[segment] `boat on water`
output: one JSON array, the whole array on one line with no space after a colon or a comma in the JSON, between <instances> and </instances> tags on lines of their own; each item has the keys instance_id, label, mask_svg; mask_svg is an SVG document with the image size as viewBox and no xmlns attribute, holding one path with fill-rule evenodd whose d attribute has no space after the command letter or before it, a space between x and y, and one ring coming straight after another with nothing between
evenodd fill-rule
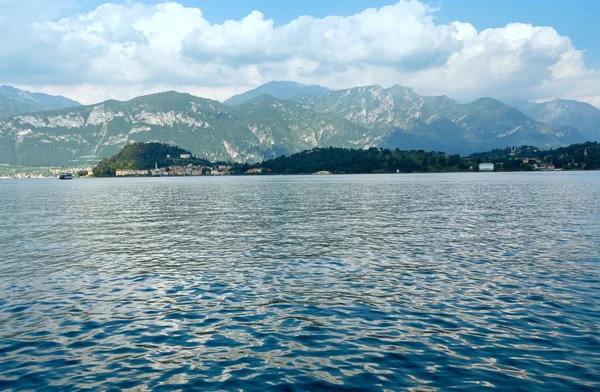
<instances>
[{"instance_id":1,"label":"boat on water","mask_svg":"<svg viewBox=\"0 0 600 392\"><path fill-rule=\"evenodd\" d=\"M73 179L73 175L70 173L62 173L59 175L59 179L62 180L69 180Z\"/></svg>"}]
</instances>

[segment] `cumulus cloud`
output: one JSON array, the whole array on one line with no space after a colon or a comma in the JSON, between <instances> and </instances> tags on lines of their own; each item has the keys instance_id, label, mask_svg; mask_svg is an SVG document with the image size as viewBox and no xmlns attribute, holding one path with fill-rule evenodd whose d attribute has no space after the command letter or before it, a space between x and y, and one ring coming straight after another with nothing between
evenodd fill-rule
<instances>
[{"instance_id":1,"label":"cumulus cloud","mask_svg":"<svg viewBox=\"0 0 600 392\"><path fill-rule=\"evenodd\" d=\"M570 39L557 33L554 28L517 23L478 32L470 23L435 24L435 7L413 0L400 2L377 9L368 9L354 15L319 18L303 16L279 26L257 10L241 19L212 24L204 18L201 9L170 2L154 5L129 2L124 5L107 3L89 12L61 18L55 14L41 13L27 23L9 24L0 19L0 81L40 90L68 95L87 103L109 98L126 99L142 93L173 89L219 99L272 80L293 80L339 88L376 83L385 86L401 84L413 87L422 94L444 94L463 100L486 96L535 100L557 97L585 100L594 104L599 103L600 75L585 66L583 51L574 47Z\"/></svg>"},{"instance_id":2,"label":"cumulus cloud","mask_svg":"<svg viewBox=\"0 0 600 392\"><path fill-rule=\"evenodd\" d=\"M419 64L419 68L442 64L449 55L460 47L457 37L460 33L456 25L444 25L436 26L433 22L433 8L419 2L411 1L375 9L368 9L358 14L346 17L331 16L321 19L303 16L279 27L275 27L272 21L256 10L240 21L228 21L221 25L214 25L196 29L184 41L186 52L191 58L207 59L218 58L240 64L260 64L266 61L279 61L295 57L299 57L325 64L345 65L358 63L383 64L396 67L401 69L415 63Z\"/></svg>"}]
</instances>

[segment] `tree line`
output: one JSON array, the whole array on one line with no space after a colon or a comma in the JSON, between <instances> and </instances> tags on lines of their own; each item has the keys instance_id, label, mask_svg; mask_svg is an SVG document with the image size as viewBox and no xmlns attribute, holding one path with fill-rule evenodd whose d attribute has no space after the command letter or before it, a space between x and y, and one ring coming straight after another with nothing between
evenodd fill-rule
<instances>
[{"instance_id":1,"label":"tree line","mask_svg":"<svg viewBox=\"0 0 600 392\"><path fill-rule=\"evenodd\" d=\"M252 168L262 168L262 174L309 174L321 171L351 174L378 173L447 172L478 171L479 163L486 162L495 163L495 171L520 171L533 170L542 163L549 164L564 170L600 170L600 144L595 141L548 150L540 150L532 146L510 147L478 153L463 157L457 154L447 154L443 152L416 150L403 151L378 148L360 149L352 149L328 147L311 149L287 156L282 156L256 164L242 163L233 163L231 174L243 174ZM160 167L166 167L178 164L214 165L220 163L212 163L204 159L194 158L191 152L176 146L160 143L140 143L126 145L118 154L102 160L93 170L94 177L114 176L119 169L152 169L156 163ZM181 154L190 154L192 158L183 160L179 158Z\"/></svg>"},{"instance_id":2,"label":"tree line","mask_svg":"<svg viewBox=\"0 0 600 392\"><path fill-rule=\"evenodd\" d=\"M401 172L405 173L418 172L453 172L472 169L473 163L457 155L449 155L442 152L427 152L423 150L416 150L406 151L375 148L364 149L351 149L328 147L330 148L317 148L286 156L282 156L262 163L262 167L273 174L307 174L322 171L328 171L334 173L358 174L365 173L390 173Z\"/></svg>"}]
</instances>

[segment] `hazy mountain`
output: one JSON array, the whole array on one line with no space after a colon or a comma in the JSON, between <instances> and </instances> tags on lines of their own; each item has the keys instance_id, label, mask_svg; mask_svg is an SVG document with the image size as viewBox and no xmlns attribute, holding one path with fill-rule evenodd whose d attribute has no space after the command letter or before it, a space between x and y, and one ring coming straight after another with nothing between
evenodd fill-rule
<instances>
[{"instance_id":1,"label":"hazy mountain","mask_svg":"<svg viewBox=\"0 0 600 392\"><path fill-rule=\"evenodd\" d=\"M371 129L373 134L380 137L378 145L394 148L436 150L463 154L510 145L533 145L541 148L556 147L572 143L582 142L585 138L574 128L566 126L549 125L539 122L519 111L491 98L483 98L467 104L461 104L445 96L431 97L420 96L410 88L399 86L386 89L376 85L296 97L295 99L318 112L338 116Z\"/></svg>"},{"instance_id":2,"label":"hazy mountain","mask_svg":"<svg viewBox=\"0 0 600 392\"><path fill-rule=\"evenodd\" d=\"M327 88L316 85L306 85L295 82L287 81L272 81L242 94L236 95L223 102L228 105L237 105L264 94L267 94L280 99L289 99L299 95L320 93L330 91Z\"/></svg>"},{"instance_id":3,"label":"hazy mountain","mask_svg":"<svg viewBox=\"0 0 600 392\"><path fill-rule=\"evenodd\" d=\"M571 126L577 128L584 137L590 141L600 141L600 110L594 106L584 102L557 99L552 101L541 103L526 103L519 106L520 110L539 121L550 124Z\"/></svg>"},{"instance_id":4,"label":"hazy mountain","mask_svg":"<svg viewBox=\"0 0 600 392\"><path fill-rule=\"evenodd\" d=\"M211 160L259 161L316 147L346 147L361 148L375 146L405 149L432 150L464 154L509 146L530 145L545 149L585 141L575 128L543 124L519 111L491 98L483 98L468 104L460 104L447 97L423 97L406 87L396 86L386 90L377 85L296 97L292 100L283 100L264 94L234 106L175 92L169 92L139 97L126 102L108 101L98 104L15 116L0 122L0 163L36 166L78 164L92 164L119 151L124 145L137 141L153 141L175 144Z\"/></svg>"},{"instance_id":5,"label":"hazy mountain","mask_svg":"<svg viewBox=\"0 0 600 392\"><path fill-rule=\"evenodd\" d=\"M49 110L80 106L81 104L77 102L61 96L55 96L42 93L33 93L25 91L9 86L0 86L0 118L7 118L15 115Z\"/></svg>"}]
</instances>

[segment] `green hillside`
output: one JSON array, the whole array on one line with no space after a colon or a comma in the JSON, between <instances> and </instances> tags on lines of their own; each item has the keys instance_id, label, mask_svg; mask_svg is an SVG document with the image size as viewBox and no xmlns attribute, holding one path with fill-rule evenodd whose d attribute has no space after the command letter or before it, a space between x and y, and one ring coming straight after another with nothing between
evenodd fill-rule
<instances>
[{"instance_id":1,"label":"green hillside","mask_svg":"<svg viewBox=\"0 0 600 392\"><path fill-rule=\"evenodd\" d=\"M124 147L116 154L109 158L103 159L98 165L93 168L93 174L97 177L103 177L114 176L117 170L125 169L146 170L153 169L155 166L162 167L170 166L174 164L186 164L191 163L199 165L210 164L207 160L192 157L188 159L180 159L181 154L191 154L191 152L179 147L162 143L144 143L138 142Z\"/></svg>"},{"instance_id":2,"label":"green hillside","mask_svg":"<svg viewBox=\"0 0 600 392\"><path fill-rule=\"evenodd\" d=\"M289 156L283 156L265 162L261 165L274 174L310 174L322 171L328 171L332 173L361 174L369 173L424 172L442 172L468 170L470 166L468 162L457 155L448 155L442 152L406 151L372 148L364 150L336 148L321 148L305 151Z\"/></svg>"}]
</instances>

